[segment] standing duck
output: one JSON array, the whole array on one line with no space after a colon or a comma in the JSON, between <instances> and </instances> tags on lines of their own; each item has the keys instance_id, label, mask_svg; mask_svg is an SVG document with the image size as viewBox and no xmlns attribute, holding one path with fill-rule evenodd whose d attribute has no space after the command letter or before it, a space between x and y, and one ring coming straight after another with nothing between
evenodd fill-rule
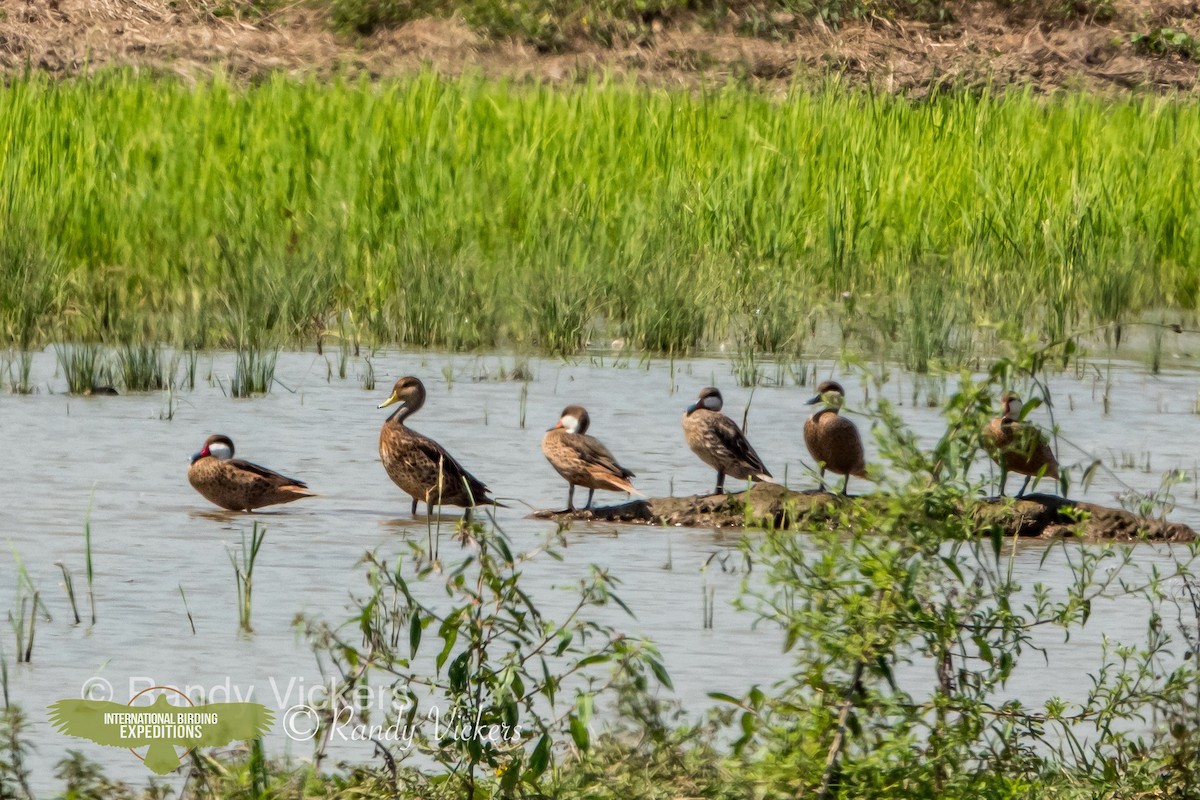
<instances>
[{"instance_id":1,"label":"standing duck","mask_svg":"<svg viewBox=\"0 0 1200 800\"><path fill-rule=\"evenodd\" d=\"M286 503L313 496L305 483L244 460L234 458L234 445L229 437L218 434L207 437L202 449L192 456L187 479L199 493L215 504L231 511L249 511L266 506Z\"/></svg>"},{"instance_id":2,"label":"standing duck","mask_svg":"<svg viewBox=\"0 0 1200 800\"><path fill-rule=\"evenodd\" d=\"M1003 497L1009 471L1025 475L1025 480L1016 497L1022 497L1032 478L1044 476L1057 479L1059 475L1057 460L1044 434L1034 425L1021 421L1022 402L1016 394L1006 391L1001 397L1002 416L992 420L984 430L983 435L984 446L990 456L1000 467L1000 496Z\"/></svg>"},{"instance_id":3,"label":"standing duck","mask_svg":"<svg viewBox=\"0 0 1200 800\"><path fill-rule=\"evenodd\" d=\"M688 407L682 421L683 428L688 445L699 458L717 471L716 494L722 494L724 479L726 474L738 479L750 479L756 482L774 482L772 476L735 422L722 413L723 400L718 388L708 387L701 390L697 402Z\"/></svg>"},{"instance_id":4,"label":"standing duck","mask_svg":"<svg viewBox=\"0 0 1200 800\"><path fill-rule=\"evenodd\" d=\"M573 494L576 486L582 486L590 490L585 508L591 509L595 490L600 489L625 492L642 496L628 479L635 476L633 472L620 466L607 448L597 439L586 434L591 421L588 412L580 405L570 405L564 409L557 424L548 430L542 441L542 451L552 466L569 484L567 511L574 511Z\"/></svg>"},{"instance_id":5,"label":"standing duck","mask_svg":"<svg viewBox=\"0 0 1200 800\"><path fill-rule=\"evenodd\" d=\"M845 476L842 494L847 495L850 475L866 479L863 444L858 431L853 422L840 416L839 412L844 404L844 389L838 382L826 381L819 385L817 394L806 402L806 406L821 403L823 407L808 418L804 426L804 437L808 450L820 467L820 489L825 492L824 475L827 470Z\"/></svg>"},{"instance_id":6,"label":"standing duck","mask_svg":"<svg viewBox=\"0 0 1200 800\"><path fill-rule=\"evenodd\" d=\"M438 443L405 426L404 421L422 407L426 398L426 390L419 378L408 376L397 380L388 399L380 405L381 409L400 402L399 406L387 419L381 428L379 446L382 463L392 481L412 498L412 514L416 515L419 502L425 502L427 507L448 504L466 508L468 518L473 507L480 505L501 505L488 496L489 488L468 472Z\"/></svg>"}]
</instances>

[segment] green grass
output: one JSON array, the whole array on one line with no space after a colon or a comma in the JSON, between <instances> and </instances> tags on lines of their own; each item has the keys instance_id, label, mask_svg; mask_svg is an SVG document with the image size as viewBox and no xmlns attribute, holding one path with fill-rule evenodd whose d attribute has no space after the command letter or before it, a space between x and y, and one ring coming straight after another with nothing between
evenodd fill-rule
<instances>
[{"instance_id":1,"label":"green grass","mask_svg":"<svg viewBox=\"0 0 1200 800\"><path fill-rule=\"evenodd\" d=\"M1200 298L1200 215L1194 154L1200 149L1200 103L1185 98L947 94L919 103L835 86L776 98L735 86L697 93L598 83L561 88L422 76L382 83L265 81L250 87L111 74L65 82L20 77L0 89L0 113L9 131L0 141L0 242L0 343L24 349L39 341L150 342L180 348L256 349L311 344L349 317L364 343L464 349L510 346L562 353L623 338L636 348L674 353L729 340L752 350L797 352L818 318L837 318L848 335L898 342L904 360L916 366L954 357L992 324L1053 336L1091 324L1127 322L1146 309L1192 312Z\"/></svg>"}]
</instances>

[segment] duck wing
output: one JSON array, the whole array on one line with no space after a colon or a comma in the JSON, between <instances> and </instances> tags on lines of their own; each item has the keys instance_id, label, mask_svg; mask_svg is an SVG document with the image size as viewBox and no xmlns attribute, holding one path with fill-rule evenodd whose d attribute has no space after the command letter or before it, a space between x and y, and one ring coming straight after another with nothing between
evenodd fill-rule
<instances>
[{"instance_id":1,"label":"duck wing","mask_svg":"<svg viewBox=\"0 0 1200 800\"><path fill-rule=\"evenodd\" d=\"M465 486L476 504L489 504L493 502L488 496L490 489L455 460L446 449L435 441L422 435L415 435L413 439L413 445L421 450L424 455L435 464L439 464L443 477L443 486L452 486L459 490Z\"/></svg>"},{"instance_id":2,"label":"duck wing","mask_svg":"<svg viewBox=\"0 0 1200 800\"><path fill-rule=\"evenodd\" d=\"M710 431L715 435L721 446L725 448L730 454L750 468L754 472L769 477L773 477L749 442L746 436L732 419L722 413L714 418Z\"/></svg>"},{"instance_id":3,"label":"duck wing","mask_svg":"<svg viewBox=\"0 0 1200 800\"><path fill-rule=\"evenodd\" d=\"M590 465L595 466L619 478L626 478L635 477L635 473L622 467L608 449L596 438L586 434L564 437L564 442L570 447L575 450L581 460Z\"/></svg>"},{"instance_id":4,"label":"duck wing","mask_svg":"<svg viewBox=\"0 0 1200 800\"><path fill-rule=\"evenodd\" d=\"M296 486L302 488L308 488L305 482L291 478L277 472L253 463L240 459L231 459L224 462L231 467L243 472L251 474L266 480L276 486Z\"/></svg>"}]
</instances>

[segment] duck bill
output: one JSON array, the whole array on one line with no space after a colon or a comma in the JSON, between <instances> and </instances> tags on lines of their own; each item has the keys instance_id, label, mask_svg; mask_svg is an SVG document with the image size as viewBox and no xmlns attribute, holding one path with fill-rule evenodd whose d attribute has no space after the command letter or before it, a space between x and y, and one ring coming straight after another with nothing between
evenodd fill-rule
<instances>
[{"instance_id":1,"label":"duck bill","mask_svg":"<svg viewBox=\"0 0 1200 800\"><path fill-rule=\"evenodd\" d=\"M687 407L686 411L686 415L689 416L702 406L699 402L698 402L692 404Z\"/></svg>"},{"instance_id":2,"label":"duck bill","mask_svg":"<svg viewBox=\"0 0 1200 800\"><path fill-rule=\"evenodd\" d=\"M207 448L205 448L197 452L192 455L189 463L193 464L200 459L209 455Z\"/></svg>"},{"instance_id":3,"label":"duck bill","mask_svg":"<svg viewBox=\"0 0 1200 800\"><path fill-rule=\"evenodd\" d=\"M547 429L547 432L551 432L560 429L564 427L560 419L555 425Z\"/></svg>"},{"instance_id":4,"label":"duck bill","mask_svg":"<svg viewBox=\"0 0 1200 800\"><path fill-rule=\"evenodd\" d=\"M378 406L379 409L383 409L401 401L397 394L393 391L389 398Z\"/></svg>"},{"instance_id":5,"label":"duck bill","mask_svg":"<svg viewBox=\"0 0 1200 800\"><path fill-rule=\"evenodd\" d=\"M819 394L804 402L805 405L813 405L818 403L822 401L822 396Z\"/></svg>"}]
</instances>

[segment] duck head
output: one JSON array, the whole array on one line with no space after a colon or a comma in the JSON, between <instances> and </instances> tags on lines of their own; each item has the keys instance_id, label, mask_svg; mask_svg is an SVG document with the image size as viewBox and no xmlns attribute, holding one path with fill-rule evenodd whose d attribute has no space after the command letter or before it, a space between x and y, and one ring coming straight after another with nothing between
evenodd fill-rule
<instances>
[{"instance_id":1,"label":"duck head","mask_svg":"<svg viewBox=\"0 0 1200 800\"><path fill-rule=\"evenodd\" d=\"M719 390L714 387L707 387L701 390L697 402L689 406L686 413L689 416L697 410L701 408L719 412L723 406L723 399Z\"/></svg>"},{"instance_id":2,"label":"duck head","mask_svg":"<svg viewBox=\"0 0 1200 800\"><path fill-rule=\"evenodd\" d=\"M423 405L426 397L426 392L422 382L417 377L407 376L397 380L388 399L379 405L380 409L399 403L399 407L387 418L390 420L398 416L401 420L414 413Z\"/></svg>"},{"instance_id":3,"label":"duck head","mask_svg":"<svg viewBox=\"0 0 1200 800\"><path fill-rule=\"evenodd\" d=\"M825 381L818 386L817 394L805 402L806 405L811 405L819 403L823 403L825 408L837 411L844 405L844 397L845 393L843 388L839 383L832 381Z\"/></svg>"},{"instance_id":4,"label":"duck head","mask_svg":"<svg viewBox=\"0 0 1200 800\"><path fill-rule=\"evenodd\" d=\"M207 438L202 449L194 454L190 459L193 464L202 458L211 457L221 460L226 460L232 458L234 454L234 445L229 437L219 434L214 434Z\"/></svg>"},{"instance_id":5,"label":"duck head","mask_svg":"<svg viewBox=\"0 0 1200 800\"><path fill-rule=\"evenodd\" d=\"M585 434L590 424L590 417L586 409L578 405L571 405L564 408L556 425L548 430L564 429L569 433Z\"/></svg>"},{"instance_id":6,"label":"duck head","mask_svg":"<svg viewBox=\"0 0 1200 800\"><path fill-rule=\"evenodd\" d=\"M1018 395L1012 392L1005 392L1001 395L1000 402L1003 419L1014 420L1020 419L1021 413L1023 408L1023 404Z\"/></svg>"}]
</instances>

